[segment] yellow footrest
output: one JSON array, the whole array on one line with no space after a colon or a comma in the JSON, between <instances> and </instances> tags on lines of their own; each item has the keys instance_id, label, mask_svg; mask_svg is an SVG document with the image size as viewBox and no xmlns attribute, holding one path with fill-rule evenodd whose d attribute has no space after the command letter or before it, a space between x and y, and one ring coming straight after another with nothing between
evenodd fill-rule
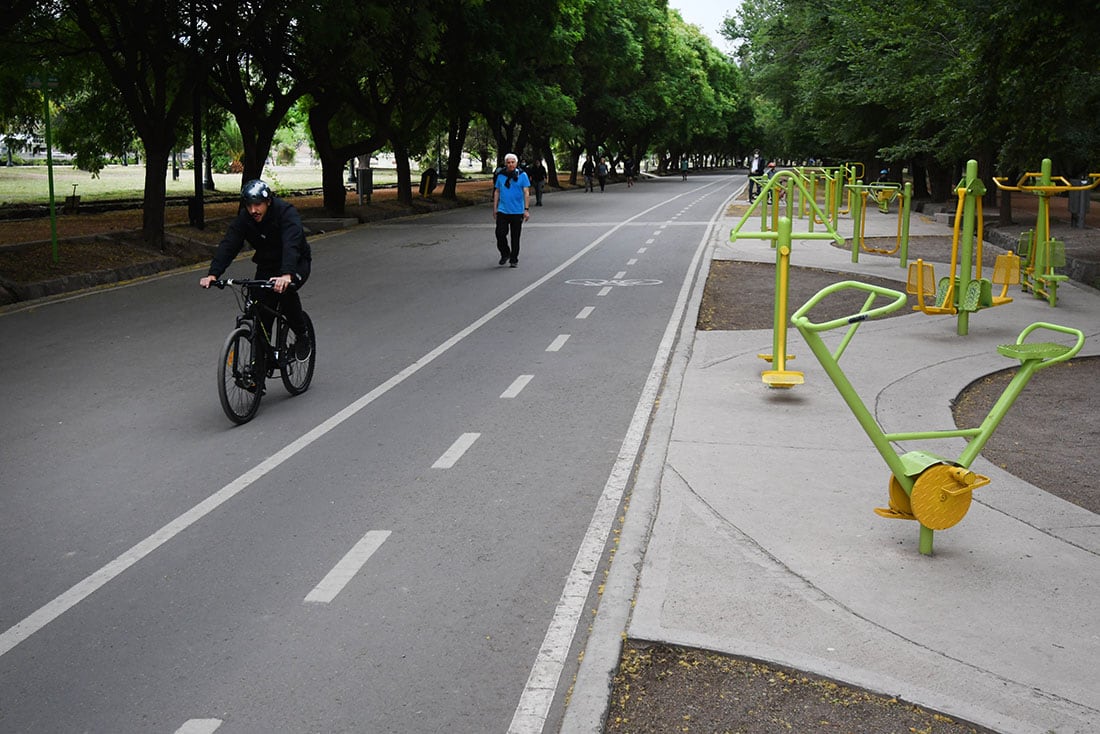
<instances>
[{"instance_id":1,"label":"yellow footrest","mask_svg":"<svg viewBox=\"0 0 1100 734\"><path fill-rule=\"evenodd\" d=\"M804 384L804 375L802 372L782 370L769 370L761 373L762 380L768 387L777 388L789 388L797 385Z\"/></svg>"}]
</instances>

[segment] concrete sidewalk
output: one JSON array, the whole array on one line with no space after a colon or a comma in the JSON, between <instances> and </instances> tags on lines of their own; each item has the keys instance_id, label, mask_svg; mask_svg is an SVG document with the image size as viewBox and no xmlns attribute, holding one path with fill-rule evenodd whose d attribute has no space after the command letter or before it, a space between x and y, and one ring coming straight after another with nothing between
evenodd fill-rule
<instances>
[{"instance_id":1,"label":"concrete sidewalk","mask_svg":"<svg viewBox=\"0 0 1100 734\"><path fill-rule=\"evenodd\" d=\"M787 367L805 372L805 383L790 390L769 389L762 384L760 352L771 353L772 331L694 332L694 311L690 312L654 425L612 571L563 731L598 731L597 710L607 705L607 650L618 649L615 636L696 646L797 668L886 693L1007 734L1100 732L1100 517L1018 479L979 457L971 467L993 481L973 493L973 505L959 525L936 533L933 557L918 554L918 523L880 518L872 508L886 506L889 469L795 329L789 332L789 349L798 359ZM844 371L881 426L888 432L954 429L950 403L961 390L978 376L1019 364L996 353L996 345L1012 343L1025 326L1038 320L1079 328L1089 336L1081 356L1100 353L1100 293L1070 282L1060 289L1057 309L1013 286L1014 303L971 314L968 336L958 336L956 317L913 314L863 323L840 361ZM906 272L895 258L861 256L860 263L826 241L800 241L793 245L792 264L897 279L902 292ZM712 258L774 262L774 252L763 240L727 239L734 220L723 221L713 234ZM966 446L962 438L905 444L900 452L923 449L954 460ZM914 213L911 235L951 235L947 226ZM871 217L866 236L894 236L895 217ZM828 331L826 341L834 345L846 330ZM845 219L840 232L850 238L851 222Z\"/></svg>"}]
</instances>

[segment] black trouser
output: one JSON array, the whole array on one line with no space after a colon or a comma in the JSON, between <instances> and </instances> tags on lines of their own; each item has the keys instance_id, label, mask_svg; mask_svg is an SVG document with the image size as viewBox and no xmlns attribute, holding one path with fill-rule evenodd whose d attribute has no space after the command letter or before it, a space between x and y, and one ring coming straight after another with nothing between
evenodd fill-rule
<instances>
[{"instance_id":1,"label":"black trouser","mask_svg":"<svg viewBox=\"0 0 1100 734\"><path fill-rule=\"evenodd\" d=\"M523 222L523 214L506 214L498 212L496 216L496 225L495 229L498 249L503 259L507 257L510 263L517 263L520 249L520 239ZM511 244L509 247L509 232L511 237Z\"/></svg>"},{"instance_id":2,"label":"black trouser","mask_svg":"<svg viewBox=\"0 0 1100 734\"><path fill-rule=\"evenodd\" d=\"M758 174L750 174L748 185L748 196L750 200L754 199L756 195L758 195L761 189L760 184L755 181L755 176Z\"/></svg>"},{"instance_id":3,"label":"black trouser","mask_svg":"<svg viewBox=\"0 0 1100 734\"><path fill-rule=\"evenodd\" d=\"M299 337L304 337L306 329L300 297L298 291L306 283L304 278L298 286L288 288L281 294L267 288L258 289L258 301L266 307L261 310L261 322L273 345L275 336L272 330L275 318L274 309L279 308L293 331ZM277 276L257 271L255 278L266 280Z\"/></svg>"}]
</instances>

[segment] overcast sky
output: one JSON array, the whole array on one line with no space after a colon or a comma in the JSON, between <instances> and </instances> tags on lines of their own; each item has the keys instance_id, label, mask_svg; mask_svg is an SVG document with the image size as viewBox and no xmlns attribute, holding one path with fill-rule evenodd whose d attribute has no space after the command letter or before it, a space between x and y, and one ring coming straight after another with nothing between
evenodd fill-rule
<instances>
[{"instance_id":1,"label":"overcast sky","mask_svg":"<svg viewBox=\"0 0 1100 734\"><path fill-rule=\"evenodd\" d=\"M719 34L718 30L726 15L734 15L740 4L740 0L669 0L669 6L678 10L686 22L699 26L702 30L712 41L716 48L724 52L731 51L730 44Z\"/></svg>"}]
</instances>

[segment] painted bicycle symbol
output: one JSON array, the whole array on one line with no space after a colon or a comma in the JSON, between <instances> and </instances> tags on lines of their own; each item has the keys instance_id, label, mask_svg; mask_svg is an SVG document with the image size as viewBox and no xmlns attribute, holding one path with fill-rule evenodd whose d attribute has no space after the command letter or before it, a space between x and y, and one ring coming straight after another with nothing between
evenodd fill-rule
<instances>
[{"instance_id":1,"label":"painted bicycle symbol","mask_svg":"<svg viewBox=\"0 0 1100 734\"><path fill-rule=\"evenodd\" d=\"M655 279L608 279L586 278L566 280L567 284L579 285L593 287L619 286L656 285L662 284L663 281Z\"/></svg>"}]
</instances>

